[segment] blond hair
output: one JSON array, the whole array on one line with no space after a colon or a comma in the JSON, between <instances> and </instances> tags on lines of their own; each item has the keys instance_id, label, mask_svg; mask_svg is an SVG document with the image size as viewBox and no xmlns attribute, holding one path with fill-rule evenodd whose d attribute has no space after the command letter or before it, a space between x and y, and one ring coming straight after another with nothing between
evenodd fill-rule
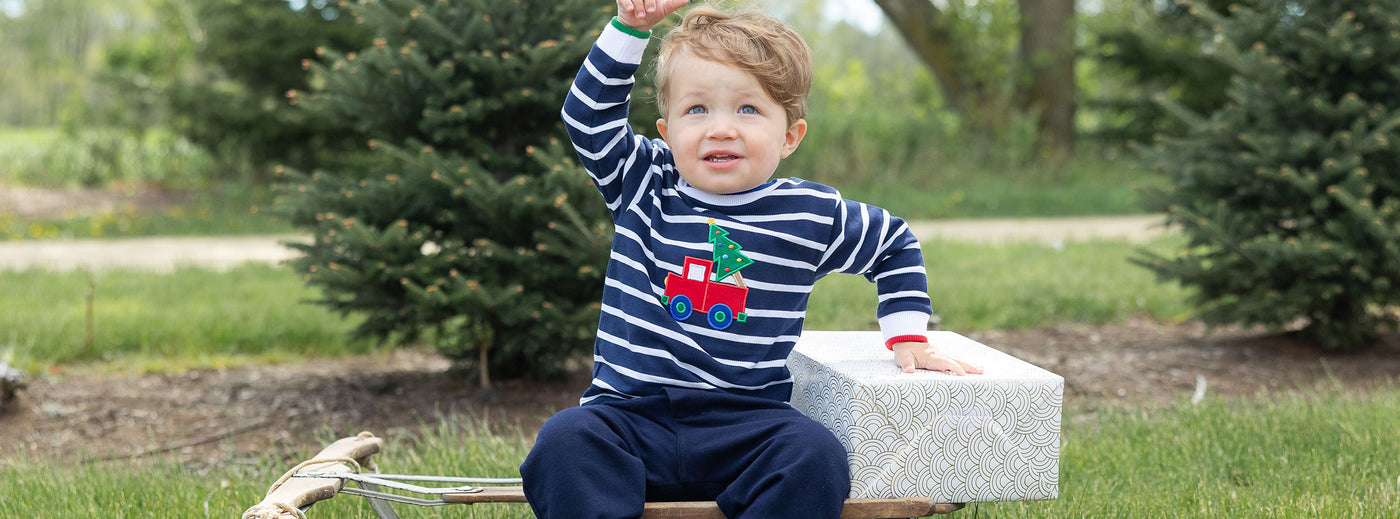
<instances>
[{"instance_id":1,"label":"blond hair","mask_svg":"<svg viewBox=\"0 0 1400 519\"><path fill-rule=\"evenodd\" d=\"M663 38L656 63L655 80L658 107L663 115L667 113L671 58L679 52L686 51L699 58L732 66L753 76L768 95L785 109L788 125L805 118L813 71L811 50L801 36L777 18L757 10L725 11L709 5L701 5L690 10L678 25Z\"/></svg>"}]
</instances>

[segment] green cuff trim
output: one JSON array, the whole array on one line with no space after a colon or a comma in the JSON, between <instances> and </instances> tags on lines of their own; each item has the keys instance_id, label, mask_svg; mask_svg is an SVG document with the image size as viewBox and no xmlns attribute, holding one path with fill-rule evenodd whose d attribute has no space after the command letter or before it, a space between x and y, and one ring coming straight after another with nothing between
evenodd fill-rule
<instances>
[{"instance_id":1,"label":"green cuff trim","mask_svg":"<svg viewBox=\"0 0 1400 519\"><path fill-rule=\"evenodd\" d=\"M615 17L610 22L612 26L625 33L638 38L647 39L650 37L650 31L642 31L622 23L619 18Z\"/></svg>"}]
</instances>

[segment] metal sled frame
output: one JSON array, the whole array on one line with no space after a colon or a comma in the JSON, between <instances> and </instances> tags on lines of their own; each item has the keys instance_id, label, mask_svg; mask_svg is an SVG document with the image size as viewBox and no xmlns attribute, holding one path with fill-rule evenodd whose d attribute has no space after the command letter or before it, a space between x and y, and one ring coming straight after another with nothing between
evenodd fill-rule
<instances>
[{"instance_id":1,"label":"metal sled frame","mask_svg":"<svg viewBox=\"0 0 1400 519\"><path fill-rule=\"evenodd\" d=\"M275 483L261 502L244 512L242 519L306 519L305 512L315 503L342 494L364 496L381 519L399 519L390 502L416 506L436 506L490 503L526 503L519 479L465 478L456 477L378 474L372 456L380 451L383 440L366 431L356 436L339 439L327 446L313 458L295 466ZM963 508L963 504L938 503L925 498L899 498L895 499L847 499L842 515L842 519L898 519L951 513ZM646 502L643 519L725 519L715 502ZM456 484L444 487L426 487L411 482L428 482ZM433 497L415 497L389 492L385 489L391 489ZM347 486L347 482L354 482L358 488Z\"/></svg>"}]
</instances>

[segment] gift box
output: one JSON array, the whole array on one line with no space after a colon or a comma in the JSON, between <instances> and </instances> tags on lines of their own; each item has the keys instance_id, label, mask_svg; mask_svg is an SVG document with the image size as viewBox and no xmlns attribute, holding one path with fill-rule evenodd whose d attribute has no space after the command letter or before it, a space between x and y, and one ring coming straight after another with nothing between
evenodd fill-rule
<instances>
[{"instance_id":1,"label":"gift box","mask_svg":"<svg viewBox=\"0 0 1400 519\"><path fill-rule=\"evenodd\" d=\"M830 429L847 449L852 480L851 498L923 497L947 503L1056 499L1058 484L1063 377L952 332L929 332L929 340L945 352L983 367L985 374L960 376L922 370L907 375L896 365L879 332L809 332L804 333L788 360L794 380L791 404Z\"/></svg>"}]
</instances>

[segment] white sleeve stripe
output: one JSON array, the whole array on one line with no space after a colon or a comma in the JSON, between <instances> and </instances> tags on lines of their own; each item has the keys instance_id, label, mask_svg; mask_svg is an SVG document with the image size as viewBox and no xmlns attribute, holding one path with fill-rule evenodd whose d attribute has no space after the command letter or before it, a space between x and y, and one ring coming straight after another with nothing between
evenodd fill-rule
<instances>
[{"instance_id":1,"label":"white sleeve stripe","mask_svg":"<svg viewBox=\"0 0 1400 519\"><path fill-rule=\"evenodd\" d=\"M870 260L857 272L864 273L871 271L877 262L883 259L883 255L878 252L884 249L878 249L875 253L870 255ZM887 218L881 220L881 228L874 243L878 244L882 244L886 241L886 237L889 230L888 227L889 221ZM865 211L862 211L863 214L869 214Z\"/></svg>"},{"instance_id":2,"label":"white sleeve stripe","mask_svg":"<svg viewBox=\"0 0 1400 519\"><path fill-rule=\"evenodd\" d=\"M609 122L596 126L589 126L573 118L566 112L562 112L562 118L569 127L575 130L588 135L596 135L606 131L618 129L625 127L628 123L627 119L621 119Z\"/></svg>"},{"instance_id":3,"label":"white sleeve stripe","mask_svg":"<svg viewBox=\"0 0 1400 519\"><path fill-rule=\"evenodd\" d=\"M591 152L575 145L575 149L580 155L589 160L596 161L608 155L612 149L622 142L627 133L620 131L609 143L596 153Z\"/></svg>"},{"instance_id":4,"label":"white sleeve stripe","mask_svg":"<svg viewBox=\"0 0 1400 519\"><path fill-rule=\"evenodd\" d=\"M886 271L874 277L874 281L879 281L892 276L908 274L917 274L927 276L926 266L918 265Z\"/></svg>"},{"instance_id":5,"label":"white sleeve stripe","mask_svg":"<svg viewBox=\"0 0 1400 519\"><path fill-rule=\"evenodd\" d=\"M844 223L846 219L846 208L845 204L838 201L838 218L834 224L839 231L835 239L830 242L819 263L821 265L825 265L829 261L831 256L845 240L845 228Z\"/></svg>"},{"instance_id":6,"label":"white sleeve stripe","mask_svg":"<svg viewBox=\"0 0 1400 519\"><path fill-rule=\"evenodd\" d=\"M630 76L625 78L613 78L607 76L597 69L591 60L585 60L584 65L590 74L600 83L605 86L624 86L631 85L635 82L634 77Z\"/></svg>"},{"instance_id":7,"label":"white sleeve stripe","mask_svg":"<svg viewBox=\"0 0 1400 519\"><path fill-rule=\"evenodd\" d=\"M573 84L570 89L570 94L572 98L582 103L590 108L594 111L599 111L609 109L630 103L630 96L618 102L605 103L597 101L584 93L579 89L577 84Z\"/></svg>"},{"instance_id":8,"label":"white sleeve stripe","mask_svg":"<svg viewBox=\"0 0 1400 519\"><path fill-rule=\"evenodd\" d=\"M926 292L915 290L910 291L904 291L880 294L878 298L879 302L882 303L892 299L907 298L921 298L919 299L927 298Z\"/></svg>"},{"instance_id":9,"label":"white sleeve stripe","mask_svg":"<svg viewBox=\"0 0 1400 519\"><path fill-rule=\"evenodd\" d=\"M837 270L841 272L849 272L850 267L853 265L858 256L859 251L863 248L869 231L868 213L863 210L860 211L861 225L861 231L858 236L859 240L853 250L854 251L843 266Z\"/></svg>"},{"instance_id":10,"label":"white sleeve stripe","mask_svg":"<svg viewBox=\"0 0 1400 519\"><path fill-rule=\"evenodd\" d=\"M907 225L902 223L900 226L887 234L881 246L881 250L888 250L893 247L894 242L902 236L907 230ZM885 216L886 222L890 221L891 217L886 211Z\"/></svg>"}]
</instances>

